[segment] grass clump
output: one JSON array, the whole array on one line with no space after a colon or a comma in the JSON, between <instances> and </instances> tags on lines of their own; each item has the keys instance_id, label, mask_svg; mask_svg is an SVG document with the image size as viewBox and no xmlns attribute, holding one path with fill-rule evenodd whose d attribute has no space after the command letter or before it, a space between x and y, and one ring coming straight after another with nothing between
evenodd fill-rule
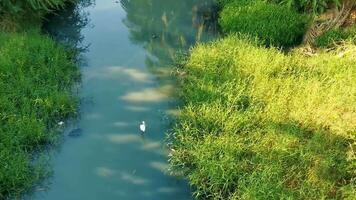
<instances>
[{"instance_id":1,"label":"grass clump","mask_svg":"<svg viewBox=\"0 0 356 200\"><path fill-rule=\"evenodd\" d=\"M79 78L79 71L72 61L71 56L66 53L64 49L56 44L48 37L39 35L36 31L27 33L0 33L0 150L0 200L9 197L17 197L25 191L29 189L33 184L41 178L41 166L32 164L32 154L49 142L53 137L55 132L55 126L58 121L76 115L77 99L71 95L71 90L72 86Z\"/></svg>"},{"instance_id":2,"label":"grass clump","mask_svg":"<svg viewBox=\"0 0 356 200\"><path fill-rule=\"evenodd\" d=\"M184 105L179 116L178 123L171 136L173 141L170 162L173 170L182 172L188 177L190 184L196 188L195 196L199 199L351 199L356 195L355 184L355 159L356 103L354 98L356 94L355 86L356 82L356 47L351 45L342 58L336 53L321 53L313 57L306 57L294 52L286 55L277 50L260 47L257 43L240 36L233 35L209 44L198 45L191 51L191 55L184 65L185 76L181 78L181 90L180 97Z\"/></svg>"},{"instance_id":3,"label":"grass clump","mask_svg":"<svg viewBox=\"0 0 356 200\"><path fill-rule=\"evenodd\" d=\"M345 41L349 41L355 43L356 43L356 26L345 29L334 29L327 32L320 36L316 39L315 44L317 47L321 47L323 48L330 47L341 42Z\"/></svg>"},{"instance_id":4,"label":"grass clump","mask_svg":"<svg viewBox=\"0 0 356 200\"><path fill-rule=\"evenodd\" d=\"M306 30L309 19L306 15L299 14L295 11L284 6L268 3L261 1L234 1L224 6L220 14L219 22L222 28L225 33L240 33L247 34L254 37L258 37L262 42L268 46L288 47L296 45L302 42L303 36Z\"/></svg>"}]
</instances>

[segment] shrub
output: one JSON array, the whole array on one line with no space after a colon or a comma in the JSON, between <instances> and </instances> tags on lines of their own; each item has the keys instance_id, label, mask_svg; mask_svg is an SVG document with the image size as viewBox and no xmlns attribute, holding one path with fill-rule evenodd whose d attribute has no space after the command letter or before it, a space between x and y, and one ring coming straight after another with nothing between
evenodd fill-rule
<instances>
[{"instance_id":1,"label":"shrub","mask_svg":"<svg viewBox=\"0 0 356 200\"><path fill-rule=\"evenodd\" d=\"M186 72L180 83L181 91L179 95L184 105L172 135L172 151L170 162L173 170L183 172L196 190L194 194L199 199L349 199L353 199L355 193L355 158L354 154L356 125L354 122L356 114L355 103L356 65L356 46L350 46L342 58L336 53L320 53L313 57L305 57L294 52L286 55L275 49L268 49L260 47L255 43L237 36L230 36L209 44L198 45L192 51L183 68Z\"/></svg>"},{"instance_id":2,"label":"shrub","mask_svg":"<svg viewBox=\"0 0 356 200\"><path fill-rule=\"evenodd\" d=\"M254 37L258 37L262 41L268 46L289 47L300 43L306 30L308 21L308 17L297 13L289 9L285 6L281 6L258 1L242 6L237 2L231 3L224 7L221 13L219 22L224 32L229 33L237 32L247 34Z\"/></svg>"},{"instance_id":3,"label":"shrub","mask_svg":"<svg viewBox=\"0 0 356 200\"><path fill-rule=\"evenodd\" d=\"M339 43L346 40L350 40L352 42L356 43L356 27L352 27L354 28L342 29L334 29L327 32L320 36L316 39L315 43L317 47L327 47L331 46L336 43Z\"/></svg>"},{"instance_id":4,"label":"shrub","mask_svg":"<svg viewBox=\"0 0 356 200\"><path fill-rule=\"evenodd\" d=\"M32 164L32 153L44 145L51 141L54 135L56 122L75 115L77 102L76 98L71 95L71 91L72 85L79 79L79 73L77 68L71 61L71 57L67 54L63 48L55 44L52 40L45 36L41 36L36 32L22 34L10 34L0 33L0 128L0 200L11 194L16 197L31 187L33 183L41 178L41 166Z\"/></svg>"}]
</instances>

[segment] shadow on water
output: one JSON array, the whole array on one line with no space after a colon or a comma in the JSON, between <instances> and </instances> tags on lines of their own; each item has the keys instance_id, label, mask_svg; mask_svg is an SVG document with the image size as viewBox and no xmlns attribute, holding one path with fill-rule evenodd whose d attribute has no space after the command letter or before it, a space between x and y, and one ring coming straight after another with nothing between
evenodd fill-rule
<instances>
[{"instance_id":1,"label":"shadow on water","mask_svg":"<svg viewBox=\"0 0 356 200\"><path fill-rule=\"evenodd\" d=\"M91 1L85 1L77 6L69 6L67 10L52 16L44 27L47 32L68 47L76 50L84 61L81 69L83 77L80 98L91 99L92 103L85 103L80 106L80 118L75 126L75 137L65 137L65 141L53 156L54 174L45 188L38 188L32 199L68 200L81 199L89 200L93 199L158 200L181 200L190 199L190 190L186 182L168 175L167 150L163 142L165 134L170 127L170 115L174 114L177 102L172 95L175 86L169 72L177 52L185 52L197 42L207 41L217 36L216 11L211 0L122 0L118 2L111 0L98 0L93 7ZM143 119L147 122L147 134L141 135L137 126Z\"/></svg>"}]
</instances>

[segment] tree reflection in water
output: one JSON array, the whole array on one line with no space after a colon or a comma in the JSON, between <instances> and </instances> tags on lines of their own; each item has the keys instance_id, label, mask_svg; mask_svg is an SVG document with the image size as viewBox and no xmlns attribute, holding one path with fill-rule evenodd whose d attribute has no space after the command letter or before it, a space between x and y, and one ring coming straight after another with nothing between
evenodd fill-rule
<instances>
[{"instance_id":1,"label":"tree reflection in water","mask_svg":"<svg viewBox=\"0 0 356 200\"><path fill-rule=\"evenodd\" d=\"M75 4L67 4L66 8L61 10L46 17L46 18L49 23L45 23L43 26L43 30L56 40L73 52L74 54L73 58L82 61L79 55L87 50L88 46L82 43L84 38L80 31L89 24L89 17L87 12L83 11L85 7L87 7L93 4L95 0L79 0L79 2Z\"/></svg>"},{"instance_id":2,"label":"tree reflection in water","mask_svg":"<svg viewBox=\"0 0 356 200\"><path fill-rule=\"evenodd\" d=\"M130 29L130 40L135 43L142 45L148 53L146 63L150 70L157 72L166 66L171 64L177 52L181 51L185 52L191 46L197 42L206 41L216 37L217 31L217 16L216 11L217 7L214 5L212 0L193 0L189 1L167 0L120 0L121 4L127 14L124 24Z\"/></svg>"}]
</instances>

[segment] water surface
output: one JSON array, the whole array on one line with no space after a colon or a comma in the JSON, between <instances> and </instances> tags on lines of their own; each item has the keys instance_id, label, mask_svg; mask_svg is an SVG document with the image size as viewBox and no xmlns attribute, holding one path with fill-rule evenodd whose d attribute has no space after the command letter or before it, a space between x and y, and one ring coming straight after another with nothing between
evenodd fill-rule
<instances>
[{"instance_id":1,"label":"water surface","mask_svg":"<svg viewBox=\"0 0 356 200\"><path fill-rule=\"evenodd\" d=\"M33 198L37 199L62 200L120 199L131 200L191 199L191 192L186 181L167 175L167 153L164 147L165 134L170 127L170 115L175 113L176 101L172 96L175 86L170 74L172 61L177 51L185 51L197 41L205 41L213 38L216 27L214 22L215 18L210 2L206 0L99 0L94 4L88 3L78 14L70 13L78 9L68 10L51 19L47 26L49 32L72 47L85 47L81 53L82 63L81 70L83 77L80 95L84 102L80 108L80 118L74 127L81 130L74 137L66 136L61 148L53 157L54 174L46 190L38 189ZM147 124L147 134L141 135L137 127L143 119Z\"/></svg>"}]
</instances>

